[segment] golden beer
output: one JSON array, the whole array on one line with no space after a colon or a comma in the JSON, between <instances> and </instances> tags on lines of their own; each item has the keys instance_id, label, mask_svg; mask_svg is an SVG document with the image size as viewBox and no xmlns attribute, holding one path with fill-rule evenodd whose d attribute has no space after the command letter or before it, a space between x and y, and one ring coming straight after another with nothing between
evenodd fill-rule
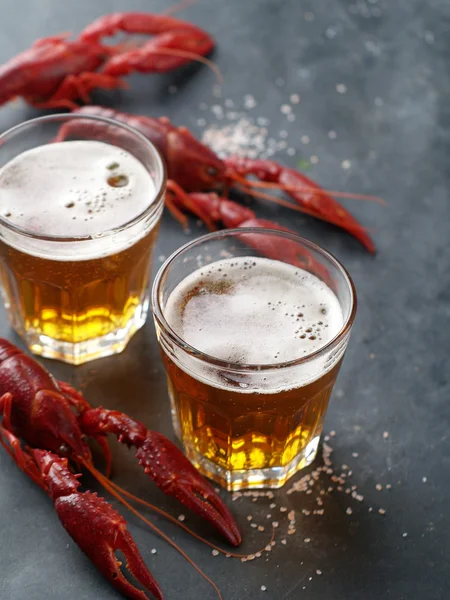
<instances>
[{"instance_id":1,"label":"golden beer","mask_svg":"<svg viewBox=\"0 0 450 600\"><path fill-rule=\"evenodd\" d=\"M100 258L80 261L58 261L27 254L0 241L0 257L3 287L12 325L20 333L30 332L72 344L100 338L118 330L124 330L137 313L146 305L152 252L158 228L154 227L148 234L131 247L121 252Z\"/></svg>"},{"instance_id":2,"label":"golden beer","mask_svg":"<svg viewBox=\"0 0 450 600\"><path fill-rule=\"evenodd\" d=\"M355 311L343 302L350 299L353 292L341 298L313 273L283 262L254 255L213 260L214 248L210 241L223 234L211 234L205 252L212 262L196 269L185 267L184 278L180 277L181 265L193 264L181 251L163 267L154 284L153 301L158 334L167 376L174 428L184 445L188 456L204 473L230 490L261 487L280 487L294 473L312 462L316 454L331 393L342 362L350 330L345 321ZM218 245L219 256L224 256L223 244ZM229 236L244 236L237 230ZM194 242L191 254L199 249Z\"/></svg>"},{"instance_id":3,"label":"golden beer","mask_svg":"<svg viewBox=\"0 0 450 600\"><path fill-rule=\"evenodd\" d=\"M12 327L23 337L33 352L76 364L121 351L135 331L145 323L148 308L151 259L162 210L162 193L164 174L159 157L151 145L134 153L123 147L99 141L99 124L95 123L96 138L37 145L19 154L0 168L0 209L1 213L0 276L4 301ZM141 160L147 158L154 162L160 173ZM131 130L125 132L130 140L136 134ZM113 139L127 140L124 133L120 137L116 134ZM109 124L107 129L111 134L116 128Z\"/></svg>"},{"instance_id":4,"label":"golden beer","mask_svg":"<svg viewBox=\"0 0 450 600\"><path fill-rule=\"evenodd\" d=\"M191 376L180 368L167 355L163 354L168 379L169 393L175 407L182 440L198 460L200 456L214 464L218 472L248 472L267 469L287 468L286 478L293 472L310 464L315 455L331 393L340 367L340 362L318 380L303 387L272 393L259 392L246 394L238 389L215 387ZM301 455L300 461L295 460Z\"/></svg>"}]
</instances>

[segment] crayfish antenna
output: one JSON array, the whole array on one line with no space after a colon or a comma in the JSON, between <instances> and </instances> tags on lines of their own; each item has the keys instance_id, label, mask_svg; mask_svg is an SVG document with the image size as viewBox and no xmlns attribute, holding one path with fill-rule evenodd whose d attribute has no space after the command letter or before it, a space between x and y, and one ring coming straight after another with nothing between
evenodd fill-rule
<instances>
[{"instance_id":1,"label":"crayfish antenna","mask_svg":"<svg viewBox=\"0 0 450 600\"><path fill-rule=\"evenodd\" d=\"M182 522L168 513L156 506L138 497L124 489L109 479L108 483L119 493L134 501L159 514L174 524L182 529L194 538L215 550L228 557L232 557L242 559L246 559L258 553L262 553L273 541L275 536L275 528L272 528L272 534L271 539L258 550L252 553L245 554L233 552L228 549L224 549L199 535L188 527Z\"/></svg>"},{"instance_id":2,"label":"crayfish antenna","mask_svg":"<svg viewBox=\"0 0 450 600\"><path fill-rule=\"evenodd\" d=\"M373 195L361 194L332 190L325 188L312 188L304 187L303 191L313 192L320 195L324 195L329 194L339 198L354 199L354 200L369 201L377 203L386 207L387 203L383 198ZM251 188L262 188L278 190L288 192L293 192L297 191L295 187L284 184L253 180L249 180L236 174L230 174L229 177L236 182Z\"/></svg>"},{"instance_id":3,"label":"crayfish antenna","mask_svg":"<svg viewBox=\"0 0 450 600\"><path fill-rule=\"evenodd\" d=\"M178 3L173 5L164 11L163 14L170 16L177 13L182 11L191 6L197 3L198 0L183 0Z\"/></svg>"}]
</instances>

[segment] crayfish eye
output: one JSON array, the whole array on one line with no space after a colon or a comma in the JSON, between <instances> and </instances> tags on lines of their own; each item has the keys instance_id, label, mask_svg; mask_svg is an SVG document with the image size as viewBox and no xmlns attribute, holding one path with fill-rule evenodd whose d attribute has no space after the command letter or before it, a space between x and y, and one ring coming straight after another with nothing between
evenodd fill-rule
<instances>
[{"instance_id":1,"label":"crayfish eye","mask_svg":"<svg viewBox=\"0 0 450 600\"><path fill-rule=\"evenodd\" d=\"M207 170L207 174L211 176L216 176L218 172L218 170L216 168L212 167L208 167Z\"/></svg>"}]
</instances>

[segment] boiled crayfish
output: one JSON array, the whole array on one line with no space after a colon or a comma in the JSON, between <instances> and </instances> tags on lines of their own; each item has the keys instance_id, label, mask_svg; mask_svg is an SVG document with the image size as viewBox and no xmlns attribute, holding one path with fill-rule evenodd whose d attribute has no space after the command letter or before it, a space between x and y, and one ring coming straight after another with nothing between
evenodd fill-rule
<instances>
[{"instance_id":1,"label":"boiled crayfish","mask_svg":"<svg viewBox=\"0 0 450 600\"><path fill-rule=\"evenodd\" d=\"M78 491L80 475L71 473L68 461L88 469L108 491L137 514L123 497L130 495L97 471L93 464L91 452L85 438L89 436L100 442L106 457L109 469L111 457L105 436L110 433L116 435L119 441L136 450L136 457L144 470L162 491L175 497L187 507L214 525L228 542L236 546L241 542L240 532L228 508L177 447L160 433L147 430L145 426L124 413L90 406L83 396L66 383L56 381L42 366L5 339L0 339L0 414L4 415L0 428L0 442L19 467L53 499L58 516L66 530L107 579L128 598L143 600L148 596L130 583L122 573L115 552L119 550L125 555L128 569L140 584L159 600L163 598L163 594L147 568L126 526L125 519L109 504L94 493ZM176 545L146 519L141 517L170 543Z\"/></svg>"},{"instance_id":2,"label":"boiled crayfish","mask_svg":"<svg viewBox=\"0 0 450 600\"><path fill-rule=\"evenodd\" d=\"M73 42L65 35L58 35L37 40L30 48L16 56L0 67L0 105L20 96L31 105L42 108L53 108L57 107L74 108L78 99L88 103L90 92L96 88L112 89L126 86L121 77L135 71L145 73L169 71L195 60L207 62L203 57L214 48L214 41L205 31L187 22L165 15L129 12L106 15L91 23ZM101 43L103 37L119 33L151 35L155 36L142 45L131 41L113 46Z\"/></svg>"},{"instance_id":3,"label":"boiled crayfish","mask_svg":"<svg viewBox=\"0 0 450 600\"><path fill-rule=\"evenodd\" d=\"M219 190L225 195L230 187L236 186L242 191L283 204L339 227L355 237L370 252L375 252L374 244L364 227L325 190L309 178L295 170L281 165L273 160L252 159L235 156L222 160L213 151L198 140L184 127L175 127L166 117L156 118L133 115L98 106L86 106L76 109L75 114L106 117L128 124L138 130L158 148L165 160L169 177L167 188L166 204L174 216L184 224L186 220L181 211L191 212L204 221L210 230L215 230L217 222L226 227L267 227L290 231L271 221L257 219L254 212L210 190ZM84 136L88 139L96 136L95 121L76 119L63 124L55 141L61 141L72 136ZM260 188L280 190L285 192L294 200L295 205L261 192ZM103 122L97 132L100 139L105 135ZM373 197L363 197L367 199L380 200ZM259 181L250 180L250 175Z\"/></svg>"}]
</instances>

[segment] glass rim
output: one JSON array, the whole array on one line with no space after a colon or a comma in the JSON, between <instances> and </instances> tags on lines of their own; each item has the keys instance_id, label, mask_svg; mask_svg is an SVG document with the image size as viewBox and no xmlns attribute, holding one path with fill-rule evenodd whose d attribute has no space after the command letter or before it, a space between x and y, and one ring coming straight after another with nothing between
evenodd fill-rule
<instances>
[{"instance_id":1,"label":"glass rim","mask_svg":"<svg viewBox=\"0 0 450 600\"><path fill-rule=\"evenodd\" d=\"M149 206L132 219L118 226L99 233L81 236L64 236L45 234L45 235L30 231L23 227L13 224L0 215L0 226L17 234L36 240L63 243L70 243L88 241L114 235L134 226L146 217L156 213L164 201L165 187L167 179L167 169L161 154L154 144L136 129L129 125L110 118L94 115L83 115L75 113L53 113L24 121L10 128L0 135L0 148L13 136L28 126L52 121L78 119L95 121L114 126L127 131L144 143L156 159L159 173L161 174L161 183L157 188L153 199Z\"/></svg>"},{"instance_id":2,"label":"glass rim","mask_svg":"<svg viewBox=\"0 0 450 600\"><path fill-rule=\"evenodd\" d=\"M351 329L356 315L357 303L356 290L352 279L348 272L338 259L332 254L320 246L293 232L261 227L243 227L216 231L203 235L183 245L170 255L161 266L156 275L152 286L151 299L153 315L158 325L171 340L180 348L192 356L212 365L237 372L260 371L270 371L302 365L318 358L338 345ZM165 274L169 266L186 251L205 242L224 237L230 237L244 233L251 234L265 234L283 237L304 245L326 257L338 270L344 277L350 292L351 308L348 316L335 336L323 346L306 356L288 361L267 364L243 363L236 363L220 359L195 348L182 339L170 326L165 317L160 301L160 289Z\"/></svg>"}]
</instances>

